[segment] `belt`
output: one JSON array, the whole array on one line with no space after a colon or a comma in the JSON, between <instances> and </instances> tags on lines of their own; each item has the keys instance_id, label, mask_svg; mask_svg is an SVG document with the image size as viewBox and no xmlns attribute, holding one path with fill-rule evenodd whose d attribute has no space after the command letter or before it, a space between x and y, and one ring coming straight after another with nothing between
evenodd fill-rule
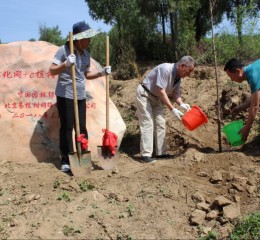
<instances>
[{"instance_id":1,"label":"belt","mask_svg":"<svg viewBox=\"0 0 260 240\"><path fill-rule=\"evenodd\" d=\"M148 90L148 89L142 82L141 85L144 89L146 91L154 97L159 98L157 96L150 92L150 90Z\"/></svg>"}]
</instances>

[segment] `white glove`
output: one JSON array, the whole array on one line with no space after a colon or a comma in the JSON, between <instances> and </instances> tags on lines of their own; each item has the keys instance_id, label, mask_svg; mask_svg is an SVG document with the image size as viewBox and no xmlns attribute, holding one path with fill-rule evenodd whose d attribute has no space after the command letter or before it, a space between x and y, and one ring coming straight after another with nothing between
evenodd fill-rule
<instances>
[{"instance_id":1,"label":"white glove","mask_svg":"<svg viewBox=\"0 0 260 240\"><path fill-rule=\"evenodd\" d=\"M111 73L111 66L107 66L103 68L101 72L101 76L108 75Z\"/></svg>"},{"instance_id":2,"label":"white glove","mask_svg":"<svg viewBox=\"0 0 260 240\"><path fill-rule=\"evenodd\" d=\"M173 114L173 116L179 120L181 120L181 116L185 115L184 114L176 108L175 108L171 111Z\"/></svg>"},{"instance_id":3,"label":"white glove","mask_svg":"<svg viewBox=\"0 0 260 240\"><path fill-rule=\"evenodd\" d=\"M191 109L190 105L188 104L183 103L179 105L181 106L180 107L185 110L188 111Z\"/></svg>"},{"instance_id":4,"label":"white glove","mask_svg":"<svg viewBox=\"0 0 260 240\"><path fill-rule=\"evenodd\" d=\"M70 54L67 58L65 62L65 66L68 67L69 67L76 62L76 56L74 54Z\"/></svg>"}]
</instances>

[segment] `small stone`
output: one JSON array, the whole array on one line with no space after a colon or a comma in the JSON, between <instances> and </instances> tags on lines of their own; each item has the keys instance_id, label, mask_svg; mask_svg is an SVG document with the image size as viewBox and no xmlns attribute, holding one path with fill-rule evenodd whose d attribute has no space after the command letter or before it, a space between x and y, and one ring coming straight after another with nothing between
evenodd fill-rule
<instances>
[{"instance_id":1,"label":"small stone","mask_svg":"<svg viewBox=\"0 0 260 240\"><path fill-rule=\"evenodd\" d=\"M230 181L229 182L233 180L234 179L234 175L232 173L228 172L226 176L226 181Z\"/></svg>"},{"instance_id":2,"label":"small stone","mask_svg":"<svg viewBox=\"0 0 260 240\"><path fill-rule=\"evenodd\" d=\"M41 198L41 195L39 194L37 194L34 199L37 200Z\"/></svg>"},{"instance_id":3,"label":"small stone","mask_svg":"<svg viewBox=\"0 0 260 240\"><path fill-rule=\"evenodd\" d=\"M245 186L248 181L248 178L244 177L236 177L238 176L234 177L234 181L238 182L239 183L244 186L244 184Z\"/></svg>"},{"instance_id":4,"label":"small stone","mask_svg":"<svg viewBox=\"0 0 260 240\"><path fill-rule=\"evenodd\" d=\"M195 192L191 197L194 203L196 204L200 202L205 202L205 197L199 192Z\"/></svg>"},{"instance_id":5,"label":"small stone","mask_svg":"<svg viewBox=\"0 0 260 240\"><path fill-rule=\"evenodd\" d=\"M210 227L203 227L202 232L205 234L207 234L212 231L212 228Z\"/></svg>"},{"instance_id":6,"label":"small stone","mask_svg":"<svg viewBox=\"0 0 260 240\"><path fill-rule=\"evenodd\" d=\"M98 202L100 201L104 201L106 199L104 195L99 192L95 190L91 192L92 195L94 200Z\"/></svg>"},{"instance_id":7,"label":"small stone","mask_svg":"<svg viewBox=\"0 0 260 240\"><path fill-rule=\"evenodd\" d=\"M76 179L72 179L69 183L69 187L75 190L75 191L80 192L80 187L76 181L74 180Z\"/></svg>"},{"instance_id":8,"label":"small stone","mask_svg":"<svg viewBox=\"0 0 260 240\"><path fill-rule=\"evenodd\" d=\"M219 217L221 216L217 217L216 221L217 219L218 223L219 221L221 225L223 225L227 223L228 221L229 220L224 217Z\"/></svg>"},{"instance_id":9,"label":"small stone","mask_svg":"<svg viewBox=\"0 0 260 240\"><path fill-rule=\"evenodd\" d=\"M10 227L13 227L18 225L18 221L15 219L13 219L10 223Z\"/></svg>"},{"instance_id":10,"label":"small stone","mask_svg":"<svg viewBox=\"0 0 260 240\"><path fill-rule=\"evenodd\" d=\"M237 191L235 189L231 188L227 191L231 194L236 194Z\"/></svg>"},{"instance_id":11,"label":"small stone","mask_svg":"<svg viewBox=\"0 0 260 240\"><path fill-rule=\"evenodd\" d=\"M217 218L219 213L218 211L214 210L213 210L207 214L206 217L207 220L212 220Z\"/></svg>"},{"instance_id":12,"label":"small stone","mask_svg":"<svg viewBox=\"0 0 260 240\"><path fill-rule=\"evenodd\" d=\"M236 195L234 197L234 201L239 203L240 201L240 196Z\"/></svg>"},{"instance_id":13,"label":"small stone","mask_svg":"<svg viewBox=\"0 0 260 240\"><path fill-rule=\"evenodd\" d=\"M208 177L208 174L206 172L200 171L202 172L198 172L197 175L201 177Z\"/></svg>"},{"instance_id":14,"label":"small stone","mask_svg":"<svg viewBox=\"0 0 260 240\"><path fill-rule=\"evenodd\" d=\"M247 186L246 189L249 194L253 194L256 190L256 187L254 186Z\"/></svg>"},{"instance_id":15,"label":"small stone","mask_svg":"<svg viewBox=\"0 0 260 240\"><path fill-rule=\"evenodd\" d=\"M241 186L241 184L237 183L232 183L232 185L237 191L242 192L244 191L244 188L245 187Z\"/></svg>"},{"instance_id":16,"label":"small stone","mask_svg":"<svg viewBox=\"0 0 260 240\"><path fill-rule=\"evenodd\" d=\"M223 180L222 173L219 171L214 171L212 176L210 180L212 183L217 183Z\"/></svg>"},{"instance_id":17,"label":"small stone","mask_svg":"<svg viewBox=\"0 0 260 240\"><path fill-rule=\"evenodd\" d=\"M198 207L196 208L204 211L207 212L209 211L209 204L208 204L204 202L199 202L196 207Z\"/></svg>"},{"instance_id":18,"label":"small stone","mask_svg":"<svg viewBox=\"0 0 260 240\"><path fill-rule=\"evenodd\" d=\"M27 195L25 199L26 199L26 202L30 202L35 199L35 194L31 194Z\"/></svg>"},{"instance_id":19,"label":"small stone","mask_svg":"<svg viewBox=\"0 0 260 240\"><path fill-rule=\"evenodd\" d=\"M231 201L225 197L223 196L219 196L214 200L214 204L216 204L218 206L224 206L232 204L232 201Z\"/></svg>"},{"instance_id":20,"label":"small stone","mask_svg":"<svg viewBox=\"0 0 260 240\"><path fill-rule=\"evenodd\" d=\"M119 172L120 171L116 168L118 167L114 167L112 171L112 174L118 174Z\"/></svg>"},{"instance_id":21,"label":"small stone","mask_svg":"<svg viewBox=\"0 0 260 240\"><path fill-rule=\"evenodd\" d=\"M232 231L232 227L230 226L228 227L221 227L219 230L220 239L224 239L229 236Z\"/></svg>"},{"instance_id":22,"label":"small stone","mask_svg":"<svg viewBox=\"0 0 260 240\"><path fill-rule=\"evenodd\" d=\"M241 215L240 210L240 209L239 205L234 204L230 204L232 205L229 205L223 208L223 215L228 219L232 220L239 217Z\"/></svg>"},{"instance_id":23,"label":"small stone","mask_svg":"<svg viewBox=\"0 0 260 240\"><path fill-rule=\"evenodd\" d=\"M202 225L205 219L206 213L204 211L196 209L196 210L193 211L190 217L190 221L192 225Z\"/></svg>"}]
</instances>

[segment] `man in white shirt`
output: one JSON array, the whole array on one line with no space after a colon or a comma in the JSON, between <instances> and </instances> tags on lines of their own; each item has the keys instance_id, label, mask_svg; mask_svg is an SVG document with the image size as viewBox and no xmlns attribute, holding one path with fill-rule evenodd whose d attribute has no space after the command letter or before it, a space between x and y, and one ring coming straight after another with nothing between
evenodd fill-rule
<instances>
[{"instance_id":1,"label":"man in white shirt","mask_svg":"<svg viewBox=\"0 0 260 240\"><path fill-rule=\"evenodd\" d=\"M181 96L181 79L189 75L194 70L195 64L195 60L190 56L184 56L178 63L164 63L157 66L146 76L142 83L138 85L136 93L136 103L141 135L140 148L141 160L145 162L152 162L156 160L152 158L154 142L155 144L155 151L156 158L167 158L168 156L166 146L167 146L165 137L166 133L166 126L164 114L164 104L170 110L176 119L180 120L183 113L173 106L168 96L172 96L174 100L180 107L186 111L190 109L189 104L183 103Z\"/></svg>"}]
</instances>

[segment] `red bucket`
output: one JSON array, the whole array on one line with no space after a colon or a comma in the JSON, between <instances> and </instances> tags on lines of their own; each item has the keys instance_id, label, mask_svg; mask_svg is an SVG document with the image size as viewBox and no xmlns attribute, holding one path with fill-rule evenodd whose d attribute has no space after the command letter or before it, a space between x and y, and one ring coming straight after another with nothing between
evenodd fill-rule
<instances>
[{"instance_id":1,"label":"red bucket","mask_svg":"<svg viewBox=\"0 0 260 240\"><path fill-rule=\"evenodd\" d=\"M208 121L207 117L205 114L198 106L194 105L189 111L185 113L182 119L182 121L184 125L188 130L192 131L197 128L203 124L207 123Z\"/></svg>"}]
</instances>

